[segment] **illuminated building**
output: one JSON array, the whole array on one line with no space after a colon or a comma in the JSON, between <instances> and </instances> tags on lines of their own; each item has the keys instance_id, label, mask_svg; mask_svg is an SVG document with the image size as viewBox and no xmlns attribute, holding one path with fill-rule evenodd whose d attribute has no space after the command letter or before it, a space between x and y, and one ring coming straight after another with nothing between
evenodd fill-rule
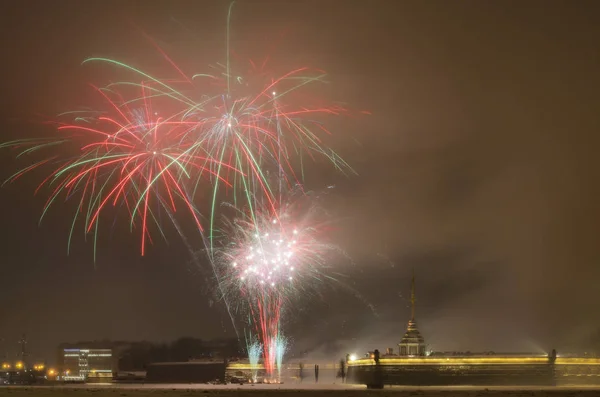
<instances>
[{"instance_id":1,"label":"illuminated building","mask_svg":"<svg viewBox=\"0 0 600 397\"><path fill-rule=\"evenodd\" d=\"M485 385L532 386L571 385L600 385L600 358L578 357L558 357L553 349L551 354L514 353L510 354L497 354L492 352L478 353L462 353L458 352L425 354L425 342L417 328L415 320L415 282L413 273L411 293L411 317L406 331L399 345L399 355L394 355L390 348L377 362L372 354L364 358L358 358L354 355L350 356L348 363L348 383L364 384L371 388L382 388L384 384L393 385L433 386L438 385Z\"/></svg>"},{"instance_id":2,"label":"illuminated building","mask_svg":"<svg viewBox=\"0 0 600 397\"><path fill-rule=\"evenodd\" d=\"M69 381L80 381L104 383L112 381L115 360L113 358L113 353L111 348L97 348L85 346L80 346L76 347L61 347L59 350L59 372L62 380Z\"/></svg>"},{"instance_id":3,"label":"illuminated building","mask_svg":"<svg viewBox=\"0 0 600 397\"><path fill-rule=\"evenodd\" d=\"M414 269L413 272L411 287L411 318L408 323L407 329L399 345L399 355L412 357L417 356L425 356L426 345L423 337L418 330L415 318L415 305L416 301L415 290L415 284Z\"/></svg>"}]
</instances>

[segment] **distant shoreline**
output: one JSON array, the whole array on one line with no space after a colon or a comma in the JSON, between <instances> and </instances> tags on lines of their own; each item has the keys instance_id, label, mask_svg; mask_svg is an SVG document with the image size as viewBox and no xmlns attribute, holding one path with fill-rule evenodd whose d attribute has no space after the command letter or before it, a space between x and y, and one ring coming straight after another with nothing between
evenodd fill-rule
<instances>
[{"instance_id":1,"label":"distant shoreline","mask_svg":"<svg viewBox=\"0 0 600 397\"><path fill-rule=\"evenodd\" d=\"M383 390L368 390L362 386L357 386L337 384L316 384L307 382L303 384L276 385L216 385L194 384L142 384L72 385L44 386L8 386L0 387L0 397L61 397L65 396L72 397L86 396L103 397L143 397L147 396L156 397L168 397L197 395L202 396L234 397L246 394L256 397L260 395L271 396L292 394L299 397L303 395L314 397L370 396L375 394L379 397L385 397L389 395L395 397L425 397L429 396L452 397L491 396L535 397L550 396L554 397L573 396L591 397L600 395L600 387L490 387L453 386L445 387L407 387L401 386L387 387Z\"/></svg>"}]
</instances>

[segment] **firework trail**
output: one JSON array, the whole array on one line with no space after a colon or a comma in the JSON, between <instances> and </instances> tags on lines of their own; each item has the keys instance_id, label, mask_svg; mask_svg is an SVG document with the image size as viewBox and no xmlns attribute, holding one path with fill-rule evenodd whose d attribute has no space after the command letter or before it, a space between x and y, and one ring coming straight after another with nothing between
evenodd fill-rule
<instances>
[{"instance_id":1,"label":"firework trail","mask_svg":"<svg viewBox=\"0 0 600 397\"><path fill-rule=\"evenodd\" d=\"M286 350L281 350L281 318L287 304L293 304L295 299L304 295L317 286L323 280L331 277L323 274L327 267L327 260L337 248L326 242L323 234L327 229L326 224L317 222L320 209L311 199L303 194L300 187L295 189L284 202L278 203L277 214L273 217L269 204L255 209L253 213L236 210L236 216L231 220L225 220L225 238L223 244L215 248L213 253L218 276L218 281L226 301L237 302L238 307L247 309L263 347L264 366L268 375L272 375L277 366L277 356Z\"/></svg>"},{"instance_id":2,"label":"firework trail","mask_svg":"<svg viewBox=\"0 0 600 397\"><path fill-rule=\"evenodd\" d=\"M288 342L286 338L280 333L274 341L274 346L270 349L275 352L275 361L278 374L278 379L281 380L281 374L283 362L283 358L288 346Z\"/></svg>"},{"instance_id":3,"label":"firework trail","mask_svg":"<svg viewBox=\"0 0 600 397\"><path fill-rule=\"evenodd\" d=\"M257 382L258 364L260 359L262 355L262 346L258 340L251 336L247 341L247 348L249 361L251 368L252 380L255 384Z\"/></svg>"}]
</instances>

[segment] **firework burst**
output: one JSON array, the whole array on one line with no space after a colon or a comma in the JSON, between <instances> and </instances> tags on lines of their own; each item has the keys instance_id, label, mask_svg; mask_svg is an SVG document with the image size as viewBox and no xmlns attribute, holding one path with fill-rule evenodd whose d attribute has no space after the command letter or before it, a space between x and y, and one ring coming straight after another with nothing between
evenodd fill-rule
<instances>
[{"instance_id":1,"label":"firework burst","mask_svg":"<svg viewBox=\"0 0 600 397\"><path fill-rule=\"evenodd\" d=\"M114 82L97 89L105 106L99 110L67 113L71 121L58 123L58 136L54 139L14 141L2 146L22 149L19 157L35 154L45 148L51 154L13 174L12 181L40 167L50 167L50 171L38 188L49 187L50 191L42 216L61 197L77 203L68 240L70 244L76 223L83 223L85 232L94 234L94 255L101 216L110 207L125 208L131 227L140 233L142 256L155 231L165 238L159 215L164 212L177 226L176 213L180 207L192 217L207 249L221 294L227 304L234 301L249 312L260 339L266 370L271 376L276 365L280 368L286 344L281 332L281 317L287 303L313 288L323 279L328 257L334 247L324 241L325 223L318 222L317 208L298 187L303 181L305 159L324 158L344 173L355 172L327 143L327 117L347 114L347 109L319 98L318 85L325 82L326 74L320 70L301 66L282 72L273 72L266 62L232 59L229 39L232 2L227 23L226 64L213 66L207 73L187 74L161 49L154 45L172 69L171 79L159 79L141 69L107 58L91 58L83 62L108 65L133 78ZM224 200L232 203L236 215L221 228L225 235L215 234L219 205ZM202 227L199 205L210 206L208 234ZM199 203L198 189L211 191L209 200Z\"/></svg>"},{"instance_id":2,"label":"firework burst","mask_svg":"<svg viewBox=\"0 0 600 397\"><path fill-rule=\"evenodd\" d=\"M250 70L246 75L233 76L231 70L222 70L212 75L194 75L195 80L206 80L212 82L212 86L223 90L205 98L202 102L202 106L193 108L185 116L185 120L192 120L198 124L196 144L199 149L217 160L210 165L214 179L213 206L211 213L210 239L212 244L213 230L218 192L222 189L220 180L228 180L233 186L232 193L234 202L238 202L238 196L243 196L244 204L252 207L253 197L259 195L268 203L272 214L278 209L274 192L282 189L282 185L293 186L302 181L302 158L307 156L313 159L318 155L324 156L340 170L353 172L346 162L324 143L321 134L330 134L323 121L326 116L336 116L346 112L341 106L316 106L305 91L315 84L324 82L325 74L321 71L312 71L308 68L299 68L280 75L266 73L264 64L259 67L250 60L248 66ZM243 172L235 174L219 165L223 162ZM277 174L279 186L271 186L269 174ZM300 160L300 176L293 164Z\"/></svg>"},{"instance_id":3,"label":"firework burst","mask_svg":"<svg viewBox=\"0 0 600 397\"><path fill-rule=\"evenodd\" d=\"M263 210L257 209L253 212L243 212L236 210L237 216L225 222L225 242L213 250L213 258L223 298L228 302L237 302L238 309L245 309L250 313L254 326L263 346L263 357L267 374L271 375L283 358L281 327L281 318L288 303L292 303L295 298L306 294L326 278L332 278L325 275L329 260L338 249L326 241L326 223L318 223L318 217L322 213L311 197L302 194L301 188L297 188L285 201L278 202L277 213L273 215L268 203Z\"/></svg>"},{"instance_id":4,"label":"firework burst","mask_svg":"<svg viewBox=\"0 0 600 397\"><path fill-rule=\"evenodd\" d=\"M325 73L304 68L299 68L275 77L251 61L248 75L232 77L225 70L212 74L198 74L187 78L178 66L179 79L160 80L132 66L107 58L92 58L85 61L110 65L134 74L141 82L121 81L96 89L107 106L105 110L69 112L62 116L74 116L69 123L60 122L56 139L46 141L24 140L9 143L4 146L26 146L23 154L36 152L43 147L55 148L57 144L70 143L78 148L78 153L61 163L59 155L51 156L17 173L17 177L45 163L59 164L43 184L55 185L44 211L63 193L83 192L77 213L86 213L86 232L95 231L100 213L107 204L126 203L133 228L136 219L141 225L141 253L145 253L146 241L151 238L147 222L157 223L155 202L163 209L169 208L170 217L176 209L175 198L183 199L185 207L191 211L198 228L202 229L194 202L199 186L213 185L210 215L209 240L212 246L216 204L223 198L217 193L231 193L235 204L243 197L242 205L254 210L254 197L261 196L272 216L277 216L277 198L274 192L296 185L301 179L303 156L324 155L340 170L351 171L350 167L324 143L321 136L330 134L323 122L324 116L341 114L346 111L340 106L315 106L306 91L309 86L324 81ZM278 186L272 186L269 175L277 175ZM294 162L300 159L300 175L295 171Z\"/></svg>"},{"instance_id":5,"label":"firework burst","mask_svg":"<svg viewBox=\"0 0 600 397\"><path fill-rule=\"evenodd\" d=\"M121 93L107 89L97 89L109 107L106 111L81 111L64 113L62 117L72 116L71 122L58 122L58 130L61 134L57 139L12 141L2 145L22 149L19 156L36 153L44 148L55 149L57 145L70 146L59 155L54 154L27 167L12 176L8 181L14 181L26 173L44 165L52 166L51 171L38 187L36 193L46 185L51 191L43 210L42 217L60 197L77 200L76 212L72 222L69 238L70 242L77 221L82 219L86 233L97 235L101 213L109 206L126 207L132 230L136 224L140 226L142 256L145 252L147 240L151 238L149 225L153 222L164 238L157 212L165 209L170 216L177 211L177 201L191 214L199 229L201 227L198 212L186 189L185 182L202 175L210 175L212 158L200 155L197 150L192 150L186 139L196 124L180 120L181 111L162 112L168 107L162 105L160 113L148 91L142 90L134 99L125 99ZM230 165L222 164L223 168L231 170ZM70 156L65 154L70 151L75 152Z\"/></svg>"},{"instance_id":6,"label":"firework burst","mask_svg":"<svg viewBox=\"0 0 600 397\"><path fill-rule=\"evenodd\" d=\"M328 229L327 223L317 220L324 212L313 202L311 197L303 194L300 188L296 188L289 199L279 202L275 215L270 209L270 204L259 205L253 212L234 209L235 213L233 220L225 219L223 231L226 241L213 251L213 257L219 268L223 270L220 279L226 290L231 292L242 291L249 296L259 296L265 294L274 294L286 298L313 288L315 282L323 279L323 270L327 268L327 260L337 248L328 242L325 235Z\"/></svg>"}]
</instances>

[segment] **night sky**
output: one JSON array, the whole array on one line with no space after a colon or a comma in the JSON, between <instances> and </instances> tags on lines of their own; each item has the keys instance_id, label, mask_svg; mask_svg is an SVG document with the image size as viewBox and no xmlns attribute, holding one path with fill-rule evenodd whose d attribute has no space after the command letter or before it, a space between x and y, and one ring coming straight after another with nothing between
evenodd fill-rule
<instances>
[{"instance_id":1,"label":"night sky","mask_svg":"<svg viewBox=\"0 0 600 397\"><path fill-rule=\"evenodd\" d=\"M417 278L417 319L428 344L435 350L558 351L586 347L590 334L600 326L599 303L600 248L598 242L599 209L600 53L600 4L595 1L402 1L244 0L237 2L232 21L232 44L249 52L270 50L280 64L323 68L330 74L326 95L373 114L355 119L336 119L328 126L336 133L332 144L357 171L359 176L342 176L322 162L307 167L307 185L315 190L333 186L326 202L337 222L331 237L353 260L334 265L349 289L325 288L320 295L300 300L285 325L296 349L320 355L394 346L401 338L410 312L407 303L412 268ZM26 332L33 357L53 359L57 343L96 339L168 341L183 336L210 338L235 336L221 303L212 300L203 261L195 262L174 230L168 244L158 241L142 259L139 254L139 235L128 235L126 218L102 235L97 262L93 263L92 244L76 238L71 256L66 255L68 229L74 209L70 203L57 203L41 226L37 225L48 190L35 197L32 192L43 175L34 175L0 189L0 213L3 227L0 242L0 336L5 350L14 355L20 334ZM140 32L145 31L190 72L196 72L224 56L227 1L15 1L1 3L0 16L3 56L0 78L2 140L48 134L41 121L90 102L89 83L104 83L118 72L80 65L87 56L113 57L160 72L160 57ZM5 150L0 157L2 180L24 165ZM193 246L200 250L200 240L190 235Z\"/></svg>"}]
</instances>

